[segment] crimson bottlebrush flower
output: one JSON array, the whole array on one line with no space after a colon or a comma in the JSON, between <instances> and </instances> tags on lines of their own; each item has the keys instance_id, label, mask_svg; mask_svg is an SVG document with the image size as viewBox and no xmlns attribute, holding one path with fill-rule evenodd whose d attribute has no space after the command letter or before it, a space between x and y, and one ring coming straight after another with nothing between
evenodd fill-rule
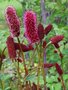
<instances>
[{"instance_id":1,"label":"crimson bottlebrush flower","mask_svg":"<svg viewBox=\"0 0 68 90\"><path fill-rule=\"evenodd\" d=\"M7 38L6 44L7 44L8 53L10 58L14 59L16 56L16 52L14 42L13 38L10 36Z\"/></svg>"},{"instance_id":2,"label":"crimson bottlebrush flower","mask_svg":"<svg viewBox=\"0 0 68 90\"><path fill-rule=\"evenodd\" d=\"M25 44L14 43L16 51L17 50L23 49L21 50L24 52L25 52L35 49L31 46L32 47L28 46L24 45ZM20 47L21 45L21 49Z\"/></svg>"},{"instance_id":3,"label":"crimson bottlebrush flower","mask_svg":"<svg viewBox=\"0 0 68 90\"><path fill-rule=\"evenodd\" d=\"M38 26L38 36L41 41L44 37L44 28L42 24L40 23Z\"/></svg>"},{"instance_id":4,"label":"crimson bottlebrush flower","mask_svg":"<svg viewBox=\"0 0 68 90\"><path fill-rule=\"evenodd\" d=\"M56 63L55 66L57 71L60 76L64 73L63 72L59 64Z\"/></svg>"},{"instance_id":5,"label":"crimson bottlebrush flower","mask_svg":"<svg viewBox=\"0 0 68 90\"><path fill-rule=\"evenodd\" d=\"M34 43L38 41L39 39L37 31L37 24L36 26L37 22L36 14L32 11L26 11L24 15L24 23L25 31L25 35L28 40L30 43Z\"/></svg>"},{"instance_id":6,"label":"crimson bottlebrush flower","mask_svg":"<svg viewBox=\"0 0 68 90\"><path fill-rule=\"evenodd\" d=\"M52 24L49 24L46 28L45 26L44 34L46 35L51 31L53 27Z\"/></svg>"},{"instance_id":7,"label":"crimson bottlebrush flower","mask_svg":"<svg viewBox=\"0 0 68 90\"><path fill-rule=\"evenodd\" d=\"M16 11L12 6L8 6L6 10L6 19L10 29L11 36L14 37L18 37L20 33L20 22L18 16L16 15Z\"/></svg>"},{"instance_id":8,"label":"crimson bottlebrush flower","mask_svg":"<svg viewBox=\"0 0 68 90\"><path fill-rule=\"evenodd\" d=\"M50 39L51 43L55 45L62 40L63 40L64 36L62 35L58 35L56 36L55 36Z\"/></svg>"},{"instance_id":9,"label":"crimson bottlebrush flower","mask_svg":"<svg viewBox=\"0 0 68 90\"><path fill-rule=\"evenodd\" d=\"M48 63L44 63L44 68L49 68L54 66L54 64Z\"/></svg>"}]
</instances>

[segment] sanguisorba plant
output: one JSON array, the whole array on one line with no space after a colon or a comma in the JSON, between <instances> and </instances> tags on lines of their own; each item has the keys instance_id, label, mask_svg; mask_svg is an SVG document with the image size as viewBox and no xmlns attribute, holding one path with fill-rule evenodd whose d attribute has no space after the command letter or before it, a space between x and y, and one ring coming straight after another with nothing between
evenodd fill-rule
<instances>
[{"instance_id":1,"label":"sanguisorba plant","mask_svg":"<svg viewBox=\"0 0 68 90\"><path fill-rule=\"evenodd\" d=\"M61 52L59 50L59 46L60 48L59 43L62 39L63 41L64 36L62 35L57 35L56 37L56 35L51 38L50 39L48 43L47 44L46 40L43 38L47 36L49 32L53 29L53 25L51 24L48 25L44 28L42 24L40 22L38 25L37 20L37 18L36 13L30 10L27 10L24 14L23 19L24 25L24 29L25 31L23 37L24 35L27 40L29 44L30 45L26 45L21 42L20 41L19 37L20 33L20 22L15 10L14 7L10 6L8 6L6 10L6 15L5 13L7 23L8 23L10 34L10 36L8 36L6 43L7 44L8 54L13 63L16 62L18 62L18 68L17 66L18 74L18 78L20 78L20 70L19 72L20 68L19 63L23 63L24 70L25 72L24 71L25 75L22 77L25 78L29 75L29 71L27 65L26 67L26 63L24 53L25 52L32 50L32 51L36 51L37 53L38 58L36 59L38 59L37 68L34 69L36 69L37 77L37 86L34 82L32 85L31 87L30 85L30 89L26 87L25 86L26 90L42 90L41 86L40 88L40 83L39 79L40 73L43 77L45 90L50 90L47 88L46 81L46 73L44 69L47 68L53 67L53 66L55 67L58 74L59 74L61 83L63 88L63 90L66 90L63 79L63 73L62 60L63 56ZM56 49L55 53L56 51L59 55L61 59L61 65L60 65L57 63L44 63L44 54L49 45L51 45L51 44L55 47L53 48L57 48ZM14 40L15 36L17 38L18 42L15 42ZM21 86L23 89L24 90L25 90L24 87L22 87L22 83L21 82ZM29 83L27 82L25 83L27 84ZM24 84L25 82L25 81L23 82ZM19 81L18 82L19 84Z\"/></svg>"}]
</instances>

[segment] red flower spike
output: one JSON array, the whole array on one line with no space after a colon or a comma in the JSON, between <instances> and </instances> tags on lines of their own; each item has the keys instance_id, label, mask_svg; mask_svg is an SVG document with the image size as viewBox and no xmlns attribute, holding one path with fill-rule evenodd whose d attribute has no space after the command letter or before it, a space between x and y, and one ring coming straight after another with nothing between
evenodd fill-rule
<instances>
[{"instance_id":1,"label":"red flower spike","mask_svg":"<svg viewBox=\"0 0 68 90\"><path fill-rule=\"evenodd\" d=\"M45 42L47 41L43 41L43 48L45 48L47 43Z\"/></svg>"},{"instance_id":2,"label":"red flower spike","mask_svg":"<svg viewBox=\"0 0 68 90\"><path fill-rule=\"evenodd\" d=\"M25 52L35 49L32 47L27 46L23 44L18 45L20 44L19 43L15 43L15 48L16 50L20 50L20 45L23 52Z\"/></svg>"},{"instance_id":3,"label":"red flower spike","mask_svg":"<svg viewBox=\"0 0 68 90\"><path fill-rule=\"evenodd\" d=\"M54 66L54 64L46 63L44 64L44 68L50 68Z\"/></svg>"},{"instance_id":4,"label":"red flower spike","mask_svg":"<svg viewBox=\"0 0 68 90\"><path fill-rule=\"evenodd\" d=\"M45 28L44 33L45 34L47 35L52 29L53 28L52 24L50 24Z\"/></svg>"},{"instance_id":5,"label":"red flower spike","mask_svg":"<svg viewBox=\"0 0 68 90\"><path fill-rule=\"evenodd\" d=\"M56 47L56 44L62 40L63 40L64 36L62 35L58 35L56 36L55 36L50 39L51 43L55 45Z\"/></svg>"},{"instance_id":6,"label":"red flower spike","mask_svg":"<svg viewBox=\"0 0 68 90\"><path fill-rule=\"evenodd\" d=\"M6 43L7 45L8 53L10 58L14 59L16 56L16 52L14 42L13 38L9 36L7 39Z\"/></svg>"},{"instance_id":7,"label":"red flower spike","mask_svg":"<svg viewBox=\"0 0 68 90\"><path fill-rule=\"evenodd\" d=\"M57 71L60 76L64 73L63 72L59 64L56 63L55 66Z\"/></svg>"},{"instance_id":8,"label":"red flower spike","mask_svg":"<svg viewBox=\"0 0 68 90\"><path fill-rule=\"evenodd\" d=\"M14 37L18 37L20 33L20 23L19 19L16 14L16 10L11 6L8 6L6 10L6 19L10 29L11 36Z\"/></svg>"},{"instance_id":9,"label":"red flower spike","mask_svg":"<svg viewBox=\"0 0 68 90\"><path fill-rule=\"evenodd\" d=\"M41 41L44 37L44 28L42 24L40 23L38 26L38 36Z\"/></svg>"},{"instance_id":10,"label":"red flower spike","mask_svg":"<svg viewBox=\"0 0 68 90\"><path fill-rule=\"evenodd\" d=\"M59 55L62 60L63 58L63 53L62 55L61 51Z\"/></svg>"},{"instance_id":11,"label":"red flower spike","mask_svg":"<svg viewBox=\"0 0 68 90\"><path fill-rule=\"evenodd\" d=\"M37 31L37 21L36 14L32 11L26 11L24 15L24 20L25 34L26 37L30 43L34 43L38 41L39 39Z\"/></svg>"}]
</instances>

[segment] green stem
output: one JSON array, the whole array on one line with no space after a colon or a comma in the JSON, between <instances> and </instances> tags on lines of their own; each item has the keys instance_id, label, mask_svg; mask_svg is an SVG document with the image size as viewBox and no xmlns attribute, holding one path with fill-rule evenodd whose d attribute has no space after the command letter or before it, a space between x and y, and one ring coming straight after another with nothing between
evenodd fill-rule
<instances>
[{"instance_id":1,"label":"green stem","mask_svg":"<svg viewBox=\"0 0 68 90\"><path fill-rule=\"evenodd\" d=\"M63 76L61 76L61 81L62 79L61 83L62 83L63 90L66 90L65 84L64 83Z\"/></svg>"},{"instance_id":2,"label":"green stem","mask_svg":"<svg viewBox=\"0 0 68 90\"><path fill-rule=\"evenodd\" d=\"M37 82L37 90L39 90L39 78L40 70L38 66L37 75L38 73Z\"/></svg>"},{"instance_id":3,"label":"green stem","mask_svg":"<svg viewBox=\"0 0 68 90\"><path fill-rule=\"evenodd\" d=\"M25 63L24 55L21 47L19 38L17 36L17 38L19 45L22 57L24 66L25 74L25 76L28 75L28 71Z\"/></svg>"},{"instance_id":4,"label":"green stem","mask_svg":"<svg viewBox=\"0 0 68 90\"><path fill-rule=\"evenodd\" d=\"M4 81L0 80L1 82L0 81L2 89L3 90L4 90Z\"/></svg>"},{"instance_id":5,"label":"green stem","mask_svg":"<svg viewBox=\"0 0 68 90\"><path fill-rule=\"evenodd\" d=\"M63 68L63 60L64 59L60 58L61 60L61 66L63 71L64 71ZM59 48L59 53L61 53L60 49Z\"/></svg>"},{"instance_id":6,"label":"green stem","mask_svg":"<svg viewBox=\"0 0 68 90\"><path fill-rule=\"evenodd\" d=\"M39 49L37 44L36 46L38 54L39 63L38 64L38 78L37 82L39 86L39 75L40 69L39 69L40 67L42 72L44 83L45 88L46 86L46 76L44 68L44 60L43 53L42 42L40 42L40 49ZM49 44L48 43L48 45L49 45Z\"/></svg>"},{"instance_id":7,"label":"green stem","mask_svg":"<svg viewBox=\"0 0 68 90\"><path fill-rule=\"evenodd\" d=\"M40 68L40 59L39 54L38 45L36 43L36 47L38 55L39 63L38 61L37 73L37 77L38 75L37 80L37 90L39 90L39 80Z\"/></svg>"},{"instance_id":8,"label":"green stem","mask_svg":"<svg viewBox=\"0 0 68 90\"><path fill-rule=\"evenodd\" d=\"M46 73L44 67L44 59L41 63L41 67L43 78L44 82L44 86L46 89ZM42 57L43 59L43 56Z\"/></svg>"},{"instance_id":9,"label":"green stem","mask_svg":"<svg viewBox=\"0 0 68 90\"><path fill-rule=\"evenodd\" d=\"M33 72L37 72L37 67L34 67L33 70L30 71L28 75L24 78L24 81L26 81L26 78Z\"/></svg>"},{"instance_id":10,"label":"green stem","mask_svg":"<svg viewBox=\"0 0 68 90\"><path fill-rule=\"evenodd\" d=\"M19 86L20 78L19 67L19 62L17 62L18 64L18 70L17 68L18 74L18 84Z\"/></svg>"},{"instance_id":11,"label":"green stem","mask_svg":"<svg viewBox=\"0 0 68 90\"><path fill-rule=\"evenodd\" d=\"M2 60L3 62L2 58L3 59L2 57L6 49L6 47L5 47L2 52L1 54L0 63L0 71L2 66Z\"/></svg>"},{"instance_id":12,"label":"green stem","mask_svg":"<svg viewBox=\"0 0 68 90\"><path fill-rule=\"evenodd\" d=\"M46 87L46 73L44 67L44 49L42 47L42 42L40 42L40 52L41 64L41 69L43 77L44 83L44 88L47 90ZM45 49L52 43L50 42L46 45Z\"/></svg>"},{"instance_id":13,"label":"green stem","mask_svg":"<svg viewBox=\"0 0 68 90\"><path fill-rule=\"evenodd\" d=\"M34 49L31 57L29 61L29 63L28 68L31 64L31 66L34 66L34 60L33 60L35 56L35 53L36 49Z\"/></svg>"}]
</instances>

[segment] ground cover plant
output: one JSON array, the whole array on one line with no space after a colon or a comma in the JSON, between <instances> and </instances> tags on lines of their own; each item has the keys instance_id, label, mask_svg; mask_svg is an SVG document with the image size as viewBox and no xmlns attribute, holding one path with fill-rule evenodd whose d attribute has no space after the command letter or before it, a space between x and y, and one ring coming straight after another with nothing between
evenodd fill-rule
<instances>
[{"instance_id":1,"label":"ground cover plant","mask_svg":"<svg viewBox=\"0 0 68 90\"><path fill-rule=\"evenodd\" d=\"M22 15L22 18L19 18L15 8L14 6L10 6L10 5L6 7L4 15L8 28L9 29L7 37L5 41L6 41L4 46L2 50L1 48L0 59L0 90L67 90L68 86L68 74L66 66L67 62L66 60L66 63L64 59L67 59L67 46L64 46L68 43L64 41L67 40L67 36L65 37L66 36L62 33L58 33L58 30L57 31L56 33L55 27L57 30L58 28L57 27L55 24L49 23L47 25L43 24L41 20L39 18L38 20L39 14L37 18L37 11L36 13L35 10L27 9L23 14L23 16L20 12L20 15ZM51 37L50 35L51 32ZM61 26L60 24L59 26Z\"/></svg>"}]
</instances>

